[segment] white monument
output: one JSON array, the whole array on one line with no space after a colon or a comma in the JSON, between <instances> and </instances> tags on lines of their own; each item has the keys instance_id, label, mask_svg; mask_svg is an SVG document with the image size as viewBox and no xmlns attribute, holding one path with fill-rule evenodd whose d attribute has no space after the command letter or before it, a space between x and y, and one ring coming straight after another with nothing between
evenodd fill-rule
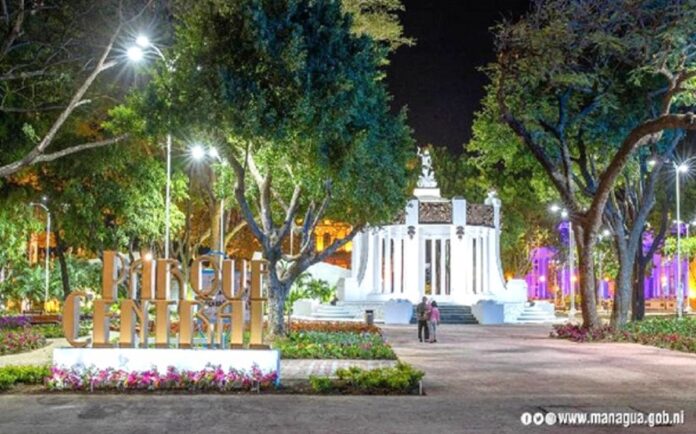
<instances>
[{"instance_id":1,"label":"white monument","mask_svg":"<svg viewBox=\"0 0 696 434\"><path fill-rule=\"evenodd\" d=\"M353 242L351 276L345 280L339 299L347 303L383 302L394 299L406 299L416 304L424 295L441 302L473 306L472 310L481 323L506 322L522 310L526 301L526 288L514 284L508 289L504 281L500 259L500 200L491 192L483 204L472 204L459 197L448 199L442 197L433 173L431 158L427 150L419 152L422 165L422 171L413 197L393 225L368 228L356 236Z\"/></svg>"}]
</instances>

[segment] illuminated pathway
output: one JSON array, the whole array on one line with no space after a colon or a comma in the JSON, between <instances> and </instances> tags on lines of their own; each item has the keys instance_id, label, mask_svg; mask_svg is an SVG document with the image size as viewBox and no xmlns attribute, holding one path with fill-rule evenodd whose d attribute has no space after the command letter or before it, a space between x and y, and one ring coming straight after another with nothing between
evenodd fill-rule
<instances>
[{"instance_id":1,"label":"illuminated pathway","mask_svg":"<svg viewBox=\"0 0 696 434\"><path fill-rule=\"evenodd\" d=\"M380 396L214 395L0 395L0 432L5 433L150 432L184 433L277 432L307 433L362 432L389 433L437 433L614 432L652 432L648 428L586 427L524 427L519 420L522 413L546 410L612 411L669 411L686 410L686 425L662 428L656 432L696 433L696 356L632 344L579 344L546 338L550 328L543 326L445 326L438 331L441 344L417 343L415 327L386 327L386 335L402 359L426 370L426 396L384 397Z\"/></svg>"}]
</instances>

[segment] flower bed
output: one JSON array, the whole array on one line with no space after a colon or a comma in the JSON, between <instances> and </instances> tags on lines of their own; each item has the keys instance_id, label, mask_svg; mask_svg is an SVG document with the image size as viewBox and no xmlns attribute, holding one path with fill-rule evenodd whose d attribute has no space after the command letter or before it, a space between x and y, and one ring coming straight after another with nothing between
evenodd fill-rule
<instances>
[{"instance_id":1,"label":"flower bed","mask_svg":"<svg viewBox=\"0 0 696 434\"><path fill-rule=\"evenodd\" d=\"M555 325L550 337L569 339L576 342L604 341L613 342L631 342L660 347L680 351L696 353L696 318L689 317L678 319L671 317L656 317L630 323L620 330L614 330L608 326L603 326L592 331L581 326L569 324Z\"/></svg>"},{"instance_id":2,"label":"flower bed","mask_svg":"<svg viewBox=\"0 0 696 434\"><path fill-rule=\"evenodd\" d=\"M391 360L396 359L396 355L380 334L376 333L331 332L308 331L306 332L290 332L287 337L276 339L273 346L281 352L281 358L290 359L386 359Z\"/></svg>"},{"instance_id":3,"label":"flower bed","mask_svg":"<svg viewBox=\"0 0 696 434\"><path fill-rule=\"evenodd\" d=\"M550 336L555 338L568 339L575 342L585 342L611 340L614 333L613 329L607 325L593 329L589 329L579 325L568 323L554 325Z\"/></svg>"},{"instance_id":4,"label":"flower bed","mask_svg":"<svg viewBox=\"0 0 696 434\"><path fill-rule=\"evenodd\" d=\"M156 370L133 372L111 369L85 369L52 367L50 374L46 379L46 386L49 390L64 391L166 391L221 392L259 390L273 386L278 378L278 372L263 372L255 366L250 372L231 369L225 372L221 367L210 367L197 371L180 371L173 367L168 368L165 373L160 373Z\"/></svg>"},{"instance_id":5,"label":"flower bed","mask_svg":"<svg viewBox=\"0 0 696 434\"><path fill-rule=\"evenodd\" d=\"M399 362L395 367L366 370L356 367L345 369L338 369L336 373L337 379L326 377L310 376L310 383L313 391L318 393L365 394L406 394L419 393L419 384L424 375L422 371L414 369L411 365Z\"/></svg>"},{"instance_id":6,"label":"flower bed","mask_svg":"<svg viewBox=\"0 0 696 434\"><path fill-rule=\"evenodd\" d=\"M42 334L30 327L23 327L21 328L0 330L0 355L14 354L34 350L42 347L46 345L46 340Z\"/></svg>"},{"instance_id":7,"label":"flower bed","mask_svg":"<svg viewBox=\"0 0 696 434\"><path fill-rule=\"evenodd\" d=\"M341 322L319 321L297 321L290 323L289 328L288 327L289 332L327 332L331 333L340 332L365 333L372 333L381 334L379 327L360 322Z\"/></svg>"},{"instance_id":8,"label":"flower bed","mask_svg":"<svg viewBox=\"0 0 696 434\"><path fill-rule=\"evenodd\" d=\"M14 316L0 316L0 330L15 329L29 326L31 324L30 320L27 316L19 315Z\"/></svg>"}]
</instances>

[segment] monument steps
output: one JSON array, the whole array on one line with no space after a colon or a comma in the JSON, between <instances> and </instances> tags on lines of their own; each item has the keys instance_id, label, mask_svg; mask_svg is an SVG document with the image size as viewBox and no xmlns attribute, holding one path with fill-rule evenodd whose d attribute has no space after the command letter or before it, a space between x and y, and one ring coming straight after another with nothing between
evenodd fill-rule
<instances>
[{"instance_id":1,"label":"monument steps","mask_svg":"<svg viewBox=\"0 0 696 434\"><path fill-rule=\"evenodd\" d=\"M337 306L320 304L312 313L312 317L319 319L335 320L346 319L351 319L355 317L355 313L343 306Z\"/></svg>"},{"instance_id":2,"label":"monument steps","mask_svg":"<svg viewBox=\"0 0 696 434\"><path fill-rule=\"evenodd\" d=\"M517 319L516 323L522 323L537 324L558 322L559 320L555 315L547 310L542 309L538 306L533 304L528 304L520 314Z\"/></svg>"},{"instance_id":3,"label":"monument steps","mask_svg":"<svg viewBox=\"0 0 696 434\"><path fill-rule=\"evenodd\" d=\"M471 310L471 306L451 304L449 303L441 303L437 305L441 315L441 324L478 324L478 322ZM417 319L415 315L415 309L411 321L412 325L417 323Z\"/></svg>"}]
</instances>

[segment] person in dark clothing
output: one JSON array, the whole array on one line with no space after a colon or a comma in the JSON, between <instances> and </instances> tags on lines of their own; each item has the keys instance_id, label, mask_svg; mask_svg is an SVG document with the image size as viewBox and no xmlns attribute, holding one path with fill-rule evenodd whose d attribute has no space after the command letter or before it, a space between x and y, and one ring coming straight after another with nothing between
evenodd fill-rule
<instances>
[{"instance_id":1,"label":"person in dark clothing","mask_svg":"<svg viewBox=\"0 0 696 434\"><path fill-rule=\"evenodd\" d=\"M427 297L424 296L421 303L416 306L416 317L418 321L418 337L420 342L429 341L429 330L428 321L429 317L430 307L427 301Z\"/></svg>"}]
</instances>

